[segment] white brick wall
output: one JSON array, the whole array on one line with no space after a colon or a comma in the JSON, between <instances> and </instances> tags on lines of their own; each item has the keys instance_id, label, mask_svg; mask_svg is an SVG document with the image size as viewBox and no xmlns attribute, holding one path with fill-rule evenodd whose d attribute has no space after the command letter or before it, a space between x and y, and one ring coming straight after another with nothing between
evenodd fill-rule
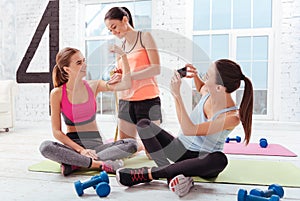
<instances>
[{"instance_id":1,"label":"white brick wall","mask_svg":"<svg viewBox=\"0 0 300 201\"><path fill-rule=\"evenodd\" d=\"M300 122L300 60L300 1L294 0L282 0L282 18L280 51L280 64L275 67L281 68L280 81L280 88L281 92L280 97L280 110L279 121L283 121Z\"/></svg>"},{"instance_id":2,"label":"white brick wall","mask_svg":"<svg viewBox=\"0 0 300 201\"><path fill-rule=\"evenodd\" d=\"M45 120L49 119L49 84L19 84L19 93L16 102L16 116L17 116L16 120ZM18 67L27 49L49 1L47 0L37 0L33 1L18 1L16 8L17 11L15 15L17 20L17 24L16 29L18 34L17 39L18 52L16 53L17 57L16 68ZM79 13L77 1L71 0L60 1L60 48L67 46L70 46L78 48L80 47L80 36L78 19L77 14ZM41 42L29 67L28 72L48 72L49 66L49 26L44 34Z\"/></svg>"},{"instance_id":3,"label":"white brick wall","mask_svg":"<svg viewBox=\"0 0 300 201\"><path fill-rule=\"evenodd\" d=\"M280 20L278 30L278 46L275 54L279 58L275 64L278 79L273 82L279 82L275 91L279 91L274 98L276 99L276 103L274 107L279 108L274 115L278 121L300 122L300 57L300 1L294 0L281 0L280 7L280 16L275 19ZM0 79L15 79L15 73L25 53L48 2L48 0L35 0L29 1L9 0L0 0ZM185 36L190 37L190 32L187 28L191 21L191 14L193 11L191 5L192 0L188 1L184 0L153 0L153 28L169 31L178 34L177 36ZM19 94L16 101L17 109L17 120L42 120L49 119L48 110L49 99L48 94L48 85L44 84L19 84ZM84 44L82 36L84 25L82 21L82 4L77 0L60 0L60 47L71 46L76 47L84 51ZM32 62L29 71L48 71L48 30L47 30ZM162 59L162 65L176 68L184 62L179 58L170 57L163 55L166 59ZM174 36L174 43L169 43L170 46L176 44L174 47L170 47L170 51L176 52L184 49L185 45L179 46ZM169 100L169 95L164 98ZM166 108L171 109L171 104Z\"/></svg>"}]
</instances>

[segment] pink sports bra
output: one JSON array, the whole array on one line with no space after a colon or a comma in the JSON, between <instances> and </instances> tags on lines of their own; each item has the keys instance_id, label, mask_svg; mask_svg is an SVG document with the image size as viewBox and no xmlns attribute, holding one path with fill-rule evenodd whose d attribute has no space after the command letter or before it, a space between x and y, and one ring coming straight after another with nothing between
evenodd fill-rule
<instances>
[{"instance_id":1,"label":"pink sports bra","mask_svg":"<svg viewBox=\"0 0 300 201\"><path fill-rule=\"evenodd\" d=\"M66 124L70 126L83 125L93 121L96 117L96 110L97 110L95 97L93 92L92 90L86 81L84 81L84 85L85 85L88 92L88 101L84 103L76 104L72 104L69 100L67 94L66 85L65 83L62 87L62 92L61 109L61 113L63 117Z\"/></svg>"}]
</instances>

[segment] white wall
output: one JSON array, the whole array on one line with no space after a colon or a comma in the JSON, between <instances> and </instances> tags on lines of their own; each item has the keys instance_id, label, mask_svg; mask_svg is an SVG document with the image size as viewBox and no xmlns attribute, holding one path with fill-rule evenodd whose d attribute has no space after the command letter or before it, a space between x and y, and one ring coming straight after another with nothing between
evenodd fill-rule
<instances>
[{"instance_id":1,"label":"white wall","mask_svg":"<svg viewBox=\"0 0 300 201\"><path fill-rule=\"evenodd\" d=\"M300 1L292 0L281 0L277 7L276 14L276 46L275 53L276 57L274 61L275 74L274 89L275 93L274 110L274 120L283 122L287 121L292 122L300 122L300 58ZM33 0L29 1L7 0L0 0L0 79L16 79L15 73L25 53L48 2L48 0ZM153 28L169 31L188 39L191 33L189 29L191 21L191 14L192 12L191 1L181 0L153 0ZM49 99L48 94L49 90L47 84L19 84L19 93L17 97L16 104L17 120L42 120L49 119ZM84 50L83 44L82 31L84 26L81 17L83 1L69 0L60 0L60 47L71 46ZM48 29L33 59L29 71L45 71L49 68L48 63ZM162 59L162 65L180 66L183 61L163 55L166 59ZM171 104L168 104L169 109L175 110ZM168 100L169 94L163 99ZM174 43L179 43L175 39ZM184 45L179 49L184 49ZM171 50L176 52L176 48Z\"/></svg>"},{"instance_id":2,"label":"white wall","mask_svg":"<svg viewBox=\"0 0 300 201\"><path fill-rule=\"evenodd\" d=\"M280 102L279 121L291 121L300 122L300 56L300 1L294 0L282 0L281 10L282 16L280 31L281 36L280 39L280 44L279 51L280 63L276 67L280 68L280 79L277 81L280 82L279 89L281 91L280 95L280 99L279 104Z\"/></svg>"}]
</instances>

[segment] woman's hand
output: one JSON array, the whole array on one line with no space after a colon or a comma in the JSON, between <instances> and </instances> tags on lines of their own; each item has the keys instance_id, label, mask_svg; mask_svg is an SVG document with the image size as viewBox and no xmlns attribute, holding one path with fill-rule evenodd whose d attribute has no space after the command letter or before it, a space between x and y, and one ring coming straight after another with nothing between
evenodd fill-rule
<instances>
[{"instance_id":1,"label":"woman's hand","mask_svg":"<svg viewBox=\"0 0 300 201\"><path fill-rule=\"evenodd\" d=\"M196 67L195 67L191 64L186 64L185 67L187 67L187 73L186 78L193 78L197 76L198 76L198 72Z\"/></svg>"},{"instance_id":2,"label":"woman's hand","mask_svg":"<svg viewBox=\"0 0 300 201\"><path fill-rule=\"evenodd\" d=\"M126 55L124 51L123 51L121 47L120 49L120 47L116 45L112 45L111 47L110 45L109 51L117 54L121 56L122 57L124 55Z\"/></svg>"},{"instance_id":3,"label":"woman's hand","mask_svg":"<svg viewBox=\"0 0 300 201\"><path fill-rule=\"evenodd\" d=\"M106 83L110 85L115 84L121 81L122 79L122 74L120 73L115 73L111 76L110 80L106 81L108 82Z\"/></svg>"},{"instance_id":4,"label":"woman's hand","mask_svg":"<svg viewBox=\"0 0 300 201\"><path fill-rule=\"evenodd\" d=\"M179 96L180 94L181 79L179 74L175 69L174 74L174 75L171 80L170 88L173 96Z\"/></svg>"},{"instance_id":5,"label":"woman's hand","mask_svg":"<svg viewBox=\"0 0 300 201\"><path fill-rule=\"evenodd\" d=\"M87 149L82 149L80 152L81 155L86 156L95 160L99 159L98 158L98 157L95 150Z\"/></svg>"}]
</instances>

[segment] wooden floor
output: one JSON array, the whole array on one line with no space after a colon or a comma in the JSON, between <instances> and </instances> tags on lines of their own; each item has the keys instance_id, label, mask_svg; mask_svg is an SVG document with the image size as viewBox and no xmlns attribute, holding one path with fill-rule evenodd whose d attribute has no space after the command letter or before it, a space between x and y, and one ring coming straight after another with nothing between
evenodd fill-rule
<instances>
[{"instance_id":1,"label":"wooden floor","mask_svg":"<svg viewBox=\"0 0 300 201\"><path fill-rule=\"evenodd\" d=\"M119 186L114 177L110 178L111 192L107 198L99 198L92 188L85 190L85 194L81 197L78 197L74 190L73 183L78 180L85 181L89 179L89 176L72 175L68 177L64 177L59 174L30 172L26 169L31 165L37 163L44 159L40 154L38 150L39 144L46 139L53 139L51 132L51 127L50 122L16 122L15 128L8 132L0 131L0 165L1 169L0 176L0 201L41 201L45 200L50 201L98 200L103 199L110 200L127 201L184 200L221 201L232 201L237 200L237 192L241 187L249 191L254 188L268 189L266 186L240 185L209 183L196 183L189 194L181 198L178 197L168 189L165 181L157 181L129 188ZM300 125L279 125L270 123L266 124L254 123L252 142L255 142L262 137L267 137L271 143L279 143L289 148L298 155L300 155L300 141L299 137ZM257 159L277 161L289 161L300 167L300 162L299 157L283 157L251 156L229 155L229 158ZM300 200L300 188L288 188L284 187L285 195L281 200L285 201ZM113 138L115 127L115 123L102 121L97 123L103 125L100 129L106 138ZM175 124L169 123L169 125L164 125L166 129L174 133L179 127ZM241 135L241 128L237 128L232 134L232 136Z\"/></svg>"}]
</instances>

